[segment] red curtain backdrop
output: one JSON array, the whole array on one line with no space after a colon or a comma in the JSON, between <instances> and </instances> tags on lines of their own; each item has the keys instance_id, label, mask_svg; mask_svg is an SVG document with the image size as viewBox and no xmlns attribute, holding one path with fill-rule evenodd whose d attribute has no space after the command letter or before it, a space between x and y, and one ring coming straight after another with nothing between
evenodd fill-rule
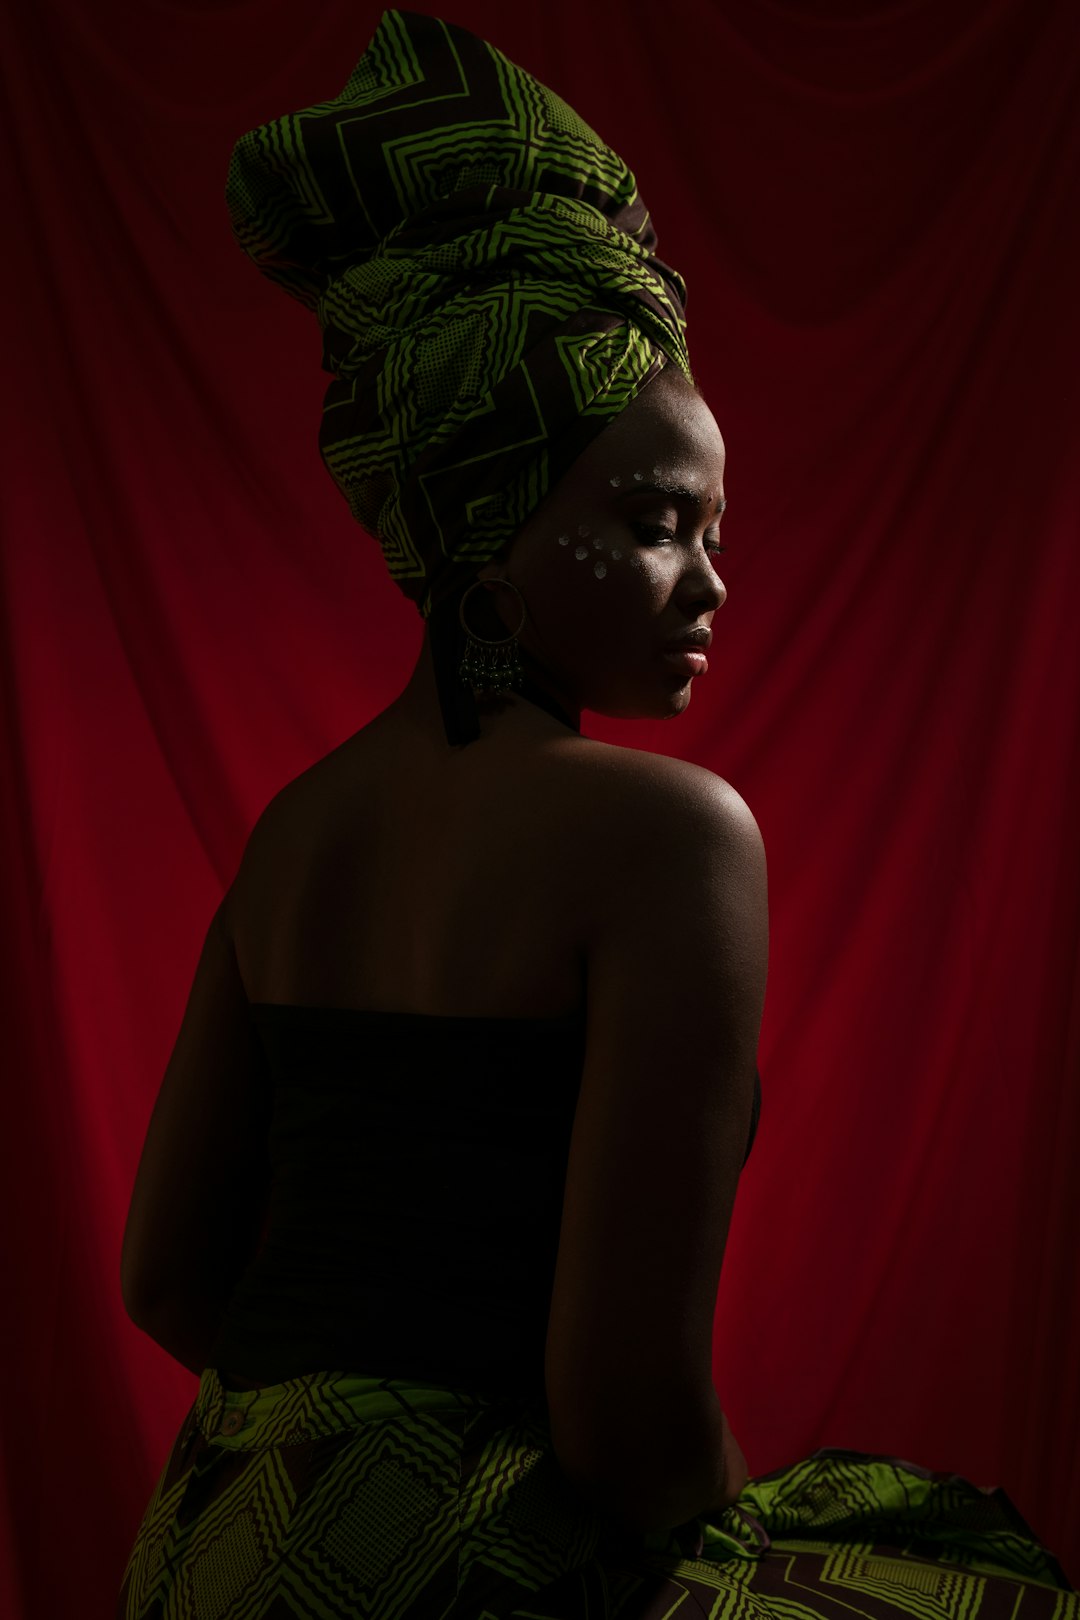
<instances>
[{"instance_id":1,"label":"red curtain backdrop","mask_svg":"<svg viewBox=\"0 0 1080 1620\"><path fill-rule=\"evenodd\" d=\"M691 356L729 446L726 584L711 670L684 718L665 726L585 720L591 735L695 759L730 779L756 812L769 853L773 952L761 1050L764 1116L740 1192L717 1310L716 1384L755 1473L830 1445L882 1451L1003 1487L1080 1582L1080 1086L1080 871L1079 218L1080 20L1073 0L548 0L541 8L449 0L450 12L564 95L632 165L658 225L661 254L687 276ZM252 124L338 92L382 14L366 1L38 0L9 12L0 69L6 168L2 783L4 1323L0 1614L18 1619L108 1615L140 1513L195 1382L125 1320L118 1292L118 1246L137 1155L209 920L267 798L387 704L410 674L422 628L321 466L315 440L325 377L315 319L262 279L231 240L222 195L230 145Z\"/></svg>"}]
</instances>

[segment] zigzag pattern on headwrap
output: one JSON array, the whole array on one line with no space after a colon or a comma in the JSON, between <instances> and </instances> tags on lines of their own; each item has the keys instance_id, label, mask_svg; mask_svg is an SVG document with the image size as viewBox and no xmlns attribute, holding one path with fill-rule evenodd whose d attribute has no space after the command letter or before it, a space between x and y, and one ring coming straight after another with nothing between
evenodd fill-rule
<instances>
[{"instance_id":1,"label":"zigzag pattern on headwrap","mask_svg":"<svg viewBox=\"0 0 1080 1620\"><path fill-rule=\"evenodd\" d=\"M236 143L225 193L236 239L262 271L317 314L323 330L323 366L330 374L319 439L322 456L358 521L378 537L391 575L426 617L503 549L585 447L670 360L691 378L684 338L685 288L679 275L656 258L652 225L630 170L564 102L494 48L460 27L418 14L389 10L339 96L256 127Z\"/></svg>"}]
</instances>

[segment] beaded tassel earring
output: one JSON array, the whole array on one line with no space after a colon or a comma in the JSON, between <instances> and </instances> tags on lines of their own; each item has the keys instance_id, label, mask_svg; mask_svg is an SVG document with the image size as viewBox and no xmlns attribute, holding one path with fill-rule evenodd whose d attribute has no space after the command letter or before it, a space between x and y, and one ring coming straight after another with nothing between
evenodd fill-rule
<instances>
[{"instance_id":1,"label":"beaded tassel earring","mask_svg":"<svg viewBox=\"0 0 1080 1620\"><path fill-rule=\"evenodd\" d=\"M519 590L508 580L491 581L513 589L521 602L521 618L516 630L504 639L492 640L477 636L465 621L465 602L471 592L487 582L478 580L463 593L459 606L459 620L466 639L459 666L460 680L480 693L495 692L510 687L519 687L523 676L519 655L518 636L525 623L526 611L524 600Z\"/></svg>"}]
</instances>

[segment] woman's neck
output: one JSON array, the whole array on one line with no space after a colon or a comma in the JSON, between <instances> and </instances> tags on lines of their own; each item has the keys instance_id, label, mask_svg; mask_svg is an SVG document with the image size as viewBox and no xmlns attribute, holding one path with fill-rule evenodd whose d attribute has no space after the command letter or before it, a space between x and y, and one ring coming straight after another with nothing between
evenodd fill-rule
<instances>
[{"instance_id":1,"label":"woman's neck","mask_svg":"<svg viewBox=\"0 0 1080 1620\"><path fill-rule=\"evenodd\" d=\"M549 733L554 725L560 730L581 734L581 710L550 689L553 683L524 651L521 658L524 674L522 687L476 698L476 708L482 736L513 730L535 734ZM408 721L434 740L446 741L430 639L426 630L414 670L401 694L384 712Z\"/></svg>"}]
</instances>

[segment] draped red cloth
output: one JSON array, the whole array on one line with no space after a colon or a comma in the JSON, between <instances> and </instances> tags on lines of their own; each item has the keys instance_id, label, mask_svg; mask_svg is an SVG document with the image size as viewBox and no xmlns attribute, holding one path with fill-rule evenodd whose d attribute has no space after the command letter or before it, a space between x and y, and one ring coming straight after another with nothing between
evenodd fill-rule
<instances>
[{"instance_id":1,"label":"draped red cloth","mask_svg":"<svg viewBox=\"0 0 1080 1620\"><path fill-rule=\"evenodd\" d=\"M766 1102L740 1193L717 1309L716 1386L755 1473L830 1444L892 1454L1001 1486L1080 1581L1080 1004L1079 405L1080 23L1072 0L686 0L629 8L623 0L551 0L541 9L459 0L450 12L561 93L632 165L658 224L661 254L687 276L691 357L729 443L726 585L709 676L678 723L623 725L586 717L587 733L700 761L732 781L756 812L769 851L773 954L760 1056ZM230 145L250 125L338 91L379 20L374 4L46 2L10 10L3 54L7 414L3 480L2 831L5 1320L0 1613L18 1618L108 1614L140 1513L195 1382L126 1321L117 1289L119 1241L137 1156L206 928L258 812L278 787L374 716L409 676L422 628L321 467L315 443L324 382L316 322L258 275L231 240L221 193Z\"/></svg>"}]
</instances>

